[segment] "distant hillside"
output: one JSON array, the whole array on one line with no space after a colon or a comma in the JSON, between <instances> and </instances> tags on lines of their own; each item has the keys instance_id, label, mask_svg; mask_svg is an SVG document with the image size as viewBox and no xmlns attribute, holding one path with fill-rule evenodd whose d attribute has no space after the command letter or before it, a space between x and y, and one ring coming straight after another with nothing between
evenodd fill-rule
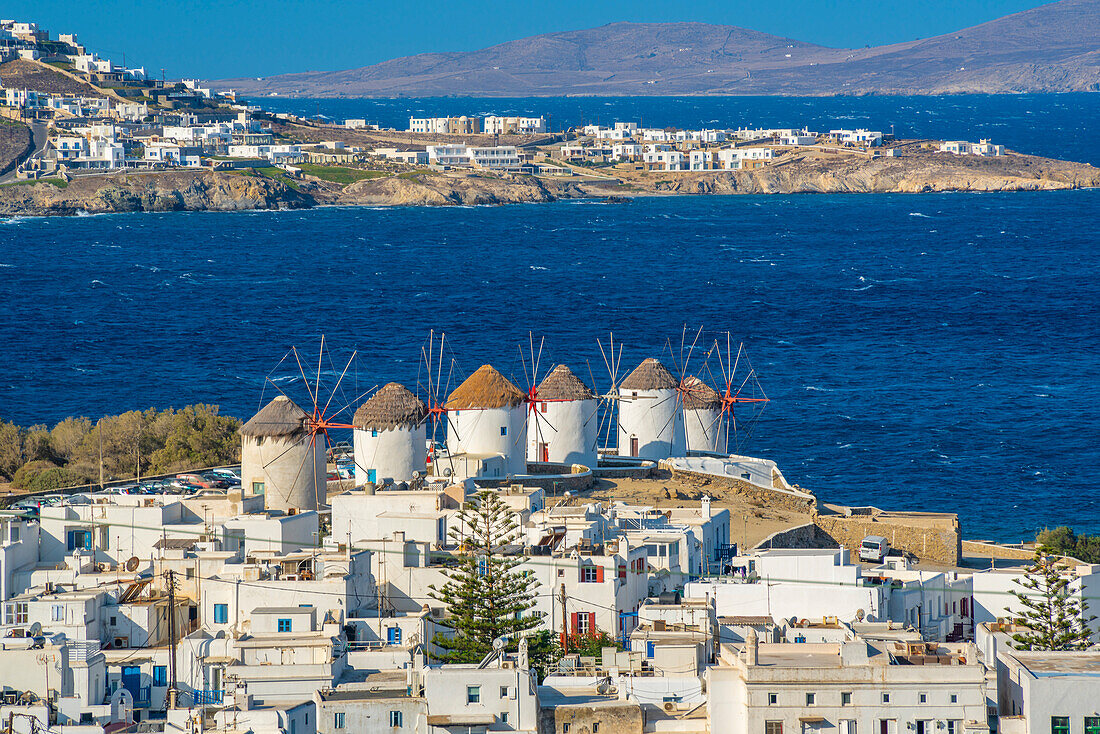
<instances>
[{"instance_id":1,"label":"distant hillside","mask_svg":"<svg viewBox=\"0 0 1100 734\"><path fill-rule=\"evenodd\" d=\"M736 27L693 23L640 24L617 23L593 29L533 36L472 52L418 54L352 70L310 72L212 82L212 86L255 95L322 96L549 96L572 95L721 95L764 94L794 95L1054 92L1100 90L1100 0L1064 0L952 33L919 41L855 50L829 48Z\"/></svg>"}]
</instances>

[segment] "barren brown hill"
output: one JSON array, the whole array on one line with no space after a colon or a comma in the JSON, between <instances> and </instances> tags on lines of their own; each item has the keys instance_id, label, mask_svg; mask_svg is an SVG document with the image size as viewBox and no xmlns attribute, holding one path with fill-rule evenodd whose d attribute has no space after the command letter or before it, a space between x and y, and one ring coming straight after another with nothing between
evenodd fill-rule
<instances>
[{"instance_id":1,"label":"barren brown hill","mask_svg":"<svg viewBox=\"0 0 1100 734\"><path fill-rule=\"evenodd\" d=\"M234 88L244 93L301 96L493 96L761 94L931 94L961 92L1054 92L1100 90L1100 0L1063 0L949 34L893 45L853 50L830 48L736 27L693 23L617 23L593 29L547 34L513 41L477 51L421 54L350 70L305 72L258 79L231 79L212 83L219 88Z\"/></svg>"}]
</instances>

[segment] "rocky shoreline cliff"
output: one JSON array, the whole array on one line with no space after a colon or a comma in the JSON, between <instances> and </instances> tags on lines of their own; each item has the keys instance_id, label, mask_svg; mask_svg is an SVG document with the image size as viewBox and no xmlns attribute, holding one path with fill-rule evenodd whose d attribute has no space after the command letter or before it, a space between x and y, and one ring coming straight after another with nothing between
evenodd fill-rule
<instances>
[{"instance_id":1,"label":"rocky shoreline cliff","mask_svg":"<svg viewBox=\"0 0 1100 734\"><path fill-rule=\"evenodd\" d=\"M299 209L325 205L410 206L490 205L549 202L560 199L682 195L833 193L893 193L1062 190L1100 186L1100 169L1089 165L1030 156L1014 155L987 158L936 153L921 153L896 157L838 156L834 161L817 156L794 157L779 164L746 171L637 172L558 178L479 172L422 172L362 180L344 186L308 177L300 180L248 172L218 172L205 170L78 176L69 181L53 180L0 186L0 216L43 216L88 213Z\"/></svg>"}]
</instances>

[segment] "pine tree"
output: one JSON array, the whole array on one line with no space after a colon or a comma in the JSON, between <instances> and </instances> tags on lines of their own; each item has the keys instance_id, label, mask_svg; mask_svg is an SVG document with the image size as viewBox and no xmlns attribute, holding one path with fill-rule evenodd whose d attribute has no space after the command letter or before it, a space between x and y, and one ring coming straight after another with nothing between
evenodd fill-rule
<instances>
[{"instance_id":1,"label":"pine tree","mask_svg":"<svg viewBox=\"0 0 1100 734\"><path fill-rule=\"evenodd\" d=\"M448 581L440 587L431 586L431 596L445 605L449 613L449 623L456 633L452 639L438 634L432 643L444 652L435 656L446 663L477 663L492 651L494 639L507 639L506 649L515 650L521 636L541 624L540 618L532 613L539 584L532 572L517 570L523 557L505 554L505 547L516 540L519 532L514 513L494 491L480 491L457 515L459 527L452 529L451 536L460 546L456 565L444 571Z\"/></svg>"},{"instance_id":2,"label":"pine tree","mask_svg":"<svg viewBox=\"0 0 1100 734\"><path fill-rule=\"evenodd\" d=\"M1070 579L1061 574L1055 558L1040 547L1022 579L1013 579L1023 590L1013 590L1012 594L1017 598L1021 611L1011 619L1013 624L1023 627L1023 631L1014 634L1013 638L1022 649L1060 651L1085 649L1091 645L1091 632L1089 623L1097 618L1087 615L1088 607L1084 601L1073 596L1069 587Z\"/></svg>"}]
</instances>

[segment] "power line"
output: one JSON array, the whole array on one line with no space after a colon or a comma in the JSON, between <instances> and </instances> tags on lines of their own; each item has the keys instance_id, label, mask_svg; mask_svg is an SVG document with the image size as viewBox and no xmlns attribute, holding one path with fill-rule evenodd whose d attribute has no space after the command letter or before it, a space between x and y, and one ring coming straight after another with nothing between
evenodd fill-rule
<instances>
[{"instance_id":1,"label":"power line","mask_svg":"<svg viewBox=\"0 0 1100 734\"><path fill-rule=\"evenodd\" d=\"M788 578L768 576L758 578L757 582L770 584L781 583L868 589L875 589L877 585L852 581ZM696 574L668 569L658 569L647 574L649 576L674 576L690 581L704 582L710 580L723 583L733 577L716 574ZM142 530L164 531L162 527L93 519L74 521L93 527L119 527ZM350 552L370 552L382 556L398 554L404 556L404 548L387 548L385 543L378 545L353 544L346 545ZM931 586L921 583L922 579L914 579L926 591L938 591L951 594L970 595L962 590L951 586ZM524 564L554 568L561 567L550 559L544 560L539 556L525 556ZM199 539L213 534L206 530L187 530L176 527L172 529L173 534L192 535ZM283 545L288 543L277 539L234 535L234 539ZM427 550L428 556L440 559L457 559L462 555L442 550ZM297 542L303 550L327 550L322 542ZM1013 590L982 590L983 594L1015 596ZM21 513L8 510L0 510L0 516L23 517ZM1100 600L1100 595L1078 597L1085 600ZM927 573L942 574L948 573L944 571L932 571ZM980 569L978 573L995 569ZM874 577L862 577L863 581ZM288 554L297 551L283 551ZM917 568L918 573L926 573Z\"/></svg>"}]
</instances>

